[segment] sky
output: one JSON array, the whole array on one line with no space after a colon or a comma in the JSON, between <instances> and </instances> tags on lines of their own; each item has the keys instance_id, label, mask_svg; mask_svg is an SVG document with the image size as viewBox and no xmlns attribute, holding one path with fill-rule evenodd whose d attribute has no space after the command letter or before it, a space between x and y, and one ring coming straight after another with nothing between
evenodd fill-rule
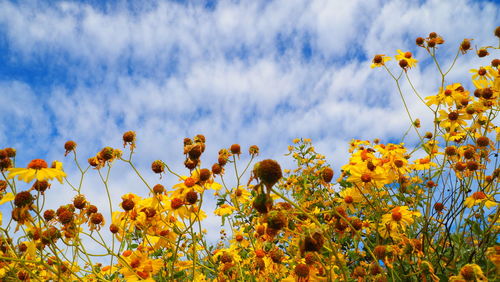
<instances>
[{"instance_id":1,"label":"sky","mask_svg":"<svg viewBox=\"0 0 500 282\"><path fill-rule=\"evenodd\" d=\"M496 1L440 0L418 1L315 0L189 1L4 1L0 2L0 147L15 147L18 153L17 164L24 167L33 158L62 161L71 181L77 181L76 167L69 157L64 157L64 143L68 140L76 140L78 158L84 164L105 145L123 149L122 134L131 129L137 133L137 150L133 158L149 183L171 185L178 180L170 174L160 179L150 171L151 161L161 159L182 175L188 172L183 166L182 138L203 134L207 140L207 149L202 159L202 167L210 167L216 160L218 150L238 142L245 152L251 144L261 148L259 159L278 159L284 168L293 168L291 160L283 155L295 137L311 138L317 151L327 157L328 162L337 171L347 160L348 142L352 139L380 139L384 142L399 142L410 124L394 82L384 70L369 68L374 54L395 55L397 49L411 51L419 61L418 66L408 71L412 81L423 96L437 93L439 86L436 70L424 49L415 45L415 38L437 32L446 41L438 50L438 57L444 66L449 65L463 38L473 38L473 46L497 45L499 40L493 36L493 31L500 23L500 6ZM125 164L116 163L110 178L113 202L116 208L123 193L133 192L146 197L147 191L138 178ZM459 82L470 86L469 69L488 64L492 58L481 59L471 52L461 57L445 83ZM96 170L86 175L84 192L93 204L105 207L106 203ZM407 84L403 83L403 90L413 116L418 117L425 123L431 121L428 111L411 92ZM55 183L48 194L54 205L67 203L75 194L66 186ZM245 153L240 160L243 166L249 158ZM410 144L416 140L410 135L405 142ZM218 225L211 216L209 224Z\"/></svg>"}]
</instances>

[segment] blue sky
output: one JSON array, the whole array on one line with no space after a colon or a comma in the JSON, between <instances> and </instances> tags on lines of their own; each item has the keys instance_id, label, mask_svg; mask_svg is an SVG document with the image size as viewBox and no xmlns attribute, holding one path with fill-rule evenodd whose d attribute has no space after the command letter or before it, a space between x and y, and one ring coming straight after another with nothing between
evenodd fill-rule
<instances>
[{"instance_id":1,"label":"blue sky","mask_svg":"<svg viewBox=\"0 0 500 282\"><path fill-rule=\"evenodd\" d=\"M218 150L239 142L243 148L255 144L261 147L261 157L278 159L287 167L291 162L283 156L292 139L298 137L312 138L319 152L326 155L331 165L338 169L347 159L347 143L351 138L397 140L406 130L409 122L393 82L383 70L370 70L370 62L374 54L396 55L396 49L411 50L422 63L409 74L424 96L436 93L438 86L436 74L421 48L415 46L414 39L435 30L447 43L439 49L439 57L446 66L464 38L474 38L473 44L492 45L497 43L492 31L500 24L499 5L492 1L402 1L334 1L326 0L238 1L151 1L146 5L135 2L117 1L105 5L100 1L75 2L59 1L0 1L0 105L0 147L15 147L18 151L18 164L24 166L32 158L65 160L65 169L70 173L76 170L68 159L64 159L63 143L70 139L78 142L78 154L83 162L107 145L120 148L122 132L135 129L138 136L137 163L146 171L154 159L162 159L183 174L182 139L201 133L207 137L207 149L203 165L210 166L216 159ZM127 191L147 194L125 167L118 165L112 177L115 199ZM467 83L468 69L489 63L470 54L459 58L459 64L447 82ZM413 115L429 122L428 112L405 86ZM95 176L88 175L88 196L99 203L102 191ZM145 173L150 182L159 181L155 175ZM173 183L172 177L160 181ZM73 196L68 190L66 201Z\"/></svg>"}]
</instances>

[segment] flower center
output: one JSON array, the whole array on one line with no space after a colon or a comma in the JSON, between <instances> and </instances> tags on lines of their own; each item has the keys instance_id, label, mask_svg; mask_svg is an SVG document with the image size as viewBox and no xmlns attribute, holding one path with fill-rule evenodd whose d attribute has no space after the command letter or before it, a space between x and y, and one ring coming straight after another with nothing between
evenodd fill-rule
<instances>
[{"instance_id":1,"label":"flower center","mask_svg":"<svg viewBox=\"0 0 500 282\"><path fill-rule=\"evenodd\" d=\"M364 173L366 174L361 175L361 179L363 183L364 182L366 183L371 181L372 180L372 176L371 178L370 174Z\"/></svg>"},{"instance_id":2,"label":"flower center","mask_svg":"<svg viewBox=\"0 0 500 282\"><path fill-rule=\"evenodd\" d=\"M486 198L486 197L485 193L481 192L476 192L474 193L473 193L472 197L476 200L481 200Z\"/></svg>"},{"instance_id":3,"label":"flower center","mask_svg":"<svg viewBox=\"0 0 500 282\"><path fill-rule=\"evenodd\" d=\"M344 199L345 203L349 204L353 203L353 197L351 196L346 196Z\"/></svg>"},{"instance_id":4,"label":"flower center","mask_svg":"<svg viewBox=\"0 0 500 282\"><path fill-rule=\"evenodd\" d=\"M394 221L398 221L399 222L402 218L402 213L398 211L393 211L392 214L392 218Z\"/></svg>"},{"instance_id":5,"label":"flower center","mask_svg":"<svg viewBox=\"0 0 500 282\"><path fill-rule=\"evenodd\" d=\"M28 164L27 168L34 169L39 170L37 169L47 168L48 166L48 164L42 159L34 159Z\"/></svg>"}]
</instances>

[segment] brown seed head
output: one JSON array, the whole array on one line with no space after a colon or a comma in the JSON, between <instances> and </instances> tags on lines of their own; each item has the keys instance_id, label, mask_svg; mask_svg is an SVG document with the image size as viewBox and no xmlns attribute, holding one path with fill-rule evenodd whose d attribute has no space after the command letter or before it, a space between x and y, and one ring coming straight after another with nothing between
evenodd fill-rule
<instances>
[{"instance_id":1,"label":"brown seed head","mask_svg":"<svg viewBox=\"0 0 500 282\"><path fill-rule=\"evenodd\" d=\"M65 151L66 149L66 154L72 151L74 151L77 145L76 142L69 140L71 141L67 141L64 145Z\"/></svg>"},{"instance_id":2,"label":"brown seed head","mask_svg":"<svg viewBox=\"0 0 500 282\"><path fill-rule=\"evenodd\" d=\"M491 99L493 96L493 92L491 88L484 88L481 93L481 97L485 99Z\"/></svg>"},{"instance_id":3,"label":"brown seed head","mask_svg":"<svg viewBox=\"0 0 500 282\"><path fill-rule=\"evenodd\" d=\"M383 61L383 59L381 55L375 55L373 59L373 63L378 64L382 63Z\"/></svg>"},{"instance_id":4,"label":"brown seed head","mask_svg":"<svg viewBox=\"0 0 500 282\"><path fill-rule=\"evenodd\" d=\"M80 194L75 197L73 201L73 205L78 209L82 209L85 208L87 201L86 203L86 199L84 195Z\"/></svg>"},{"instance_id":5,"label":"brown seed head","mask_svg":"<svg viewBox=\"0 0 500 282\"><path fill-rule=\"evenodd\" d=\"M379 245L374 248L373 252L376 258L380 260L385 258L386 254L386 246L382 245Z\"/></svg>"},{"instance_id":6,"label":"brown seed head","mask_svg":"<svg viewBox=\"0 0 500 282\"><path fill-rule=\"evenodd\" d=\"M231 153L237 155L241 154L241 148L239 144L235 144L231 145L230 149Z\"/></svg>"},{"instance_id":7,"label":"brown seed head","mask_svg":"<svg viewBox=\"0 0 500 282\"><path fill-rule=\"evenodd\" d=\"M482 137L477 138L476 143L479 147L485 147L489 145L490 143L490 142L489 138L485 136L480 136Z\"/></svg>"},{"instance_id":8,"label":"brown seed head","mask_svg":"<svg viewBox=\"0 0 500 282\"><path fill-rule=\"evenodd\" d=\"M52 220L55 216L55 211L51 209L49 209L44 212L43 216L46 221L48 221Z\"/></svg>"},{"instance_id":9,"label":"brown seed head","mask_svg":"<svg viewBox=\"0 0 500 282\"><path fill-rule=\"evenodd\" d=\"M408 63L407 60L403 59L399 61L399 66L404 69L407 67L408 67Z\"/></svg>"},{"instance_id":10,"label":"brown seed head","mask_svg":"<svg viewBox=\"0 0 500 282\"><path fill-rule=\"evenodd\" d=\"M466 165L467 165L467 169L471 171L475 171L475 170L479 169L479 164L475 161L471 160L473 161L468 161Z\"/></svg>"},{"instance_id":11,"label":"brown seed head","mask_svg":"<svg viewBox=\"0 0 500 282\"><path fill-rule=\"evenodd\" d=\"M464 151L464 158L467 159L471 159L473 158L475 154L475 150L472 148L470 148Z\"/></svg>"},{"instance_id":12,"label":"brown seed head","mask_svg":"<svg viewBox=\"0 0 500 282\"><path fill-rule=\"evenodd\" d=\"M491 62L491 66L496 68L500 66L500 59L493 59Z\"/></svg>"},{"instance_id":13,"label":"brown seed head","mask_svg":"<svg viewBox=\"0 0 500 282\"><path fill-rule=\"evenodd\" d=\"M486 49L482 48L478 50L477 53L478 57L484 57L489 55L489 53Z\"/></svg>"},{"instance_id":14,"label":"brown seed head","mask_svg":"<svg viewBox=\"0 0 500 282\"><path fill-rule=\"evenodd\" d=\"M418 46L422 46L424 43L424 38L421 37L417 37L416 39L416 43Z\"/></svg>"},{"instance_id":15,"label":"brown seed head","mask_svg":"<svg viewBox=\"0 0 500 282\"><path fill-rule=\"evenodd\" d=\"M119 231L119 227L117 225L113 224L111 224L109 228L111 233L114 234L115 234Z\"/></svg>"},{"instance_id":16,"label":"brown seed head","mask_svg":"<svg viewBox=\"0 0 500 282\"><path fill-rule=\"evenodd\" d=\"M64 225L65 225L73 221L73 212L72 212L68 210L65 210L58 214L58 218L60 222Z\"/></svg>"},{"instance_id":17,"label":"brown seed head","mask_svg":"<svg viewBox=\"0 0 500 282\"><path fill-rule=\"evenodd\" d=\"M40 181L41 180L37 180L33 185L32 188L35 190L43 193L45 191L51 186L48 182L49 181L44 180Z\"/></svg>"},{"instance_id":18,"label":"brown seed head","mask_svg":"<svg viewBox=\"0 0 500 282\"><path fill-rule=\"evenodd\" d=\"M186 202L190 204L194 204L198 200L198 196L197 192L193 191L189 191L186 195Z\"/></svg>"},{"instance_id":19,"label":"brown seed head","mask_svg":"<svg viewBox=\"0 0 500 282\"><path fill-rule=\"evenodd\" d=\"M126 211L129 211L133 209L135 205L134 201L130 199L124 199L121 204L123 209Z\"/></svg>"},{"instance_id":20,"label":"brown seed head","mask_svg":"<svg viewBox=\"0 0 500 282\"><path fill-rule=\"evenodd\" d=\"M267 219L268 227L278 230L280 230L286 226L287 222L285 215L281 212L277 212L273 211L274 212L271 212Z\"/></svg>"},{"instance_id":21,"label":"brown seed head","mask_svg":"<svg viewBox=\"0 0 500 282\"><path fill-rule=\"evenodd\" d=\"M114 152L113 148L109 147L105 147L99 152L98 156L102 159L106 161L111 160L113 157L113 152Z\"/></svg>"},{"instance_id":22,"label":"brown seed head","mask_svg":"<svg viewBox=\"0 0 500 282\"><path fill-rule=\"evenodd\" d=\"M16 150L13 148L8 147L10 148L5 148L4 150L9 158L14 158L16 155Z\"/></svg>"},{"instance_id":23,"label":"brown seed head","mask_svg":"<svg viewBox=\"0 0 500 282\"><path fill-rule=\"evenodd\" d=\"M334 175L334 173L332 169L328 167L326 167L322 170L321 175L321 176L324 182L329 183L330 183Z\"/></svg>"},{"instance_id":24,"label":"brown seed head","mask_svg":"<svg viewBox=\"0 0 500 282\"><path fill-rule=\"evenodd\" d=\"M476 275L474 269L471 265L465 265L460 271L460 275L465 279L468 281L475 281L476 279Z\"/></svg>"},{"instance_id":25,"label":"brown seed head","mask_svg":"<svg viewBox=\"0 0 500 282\"><path fill-rule=\"evenodd\" d=\"M318 232L314 232L313 234L304 238L304 242L303 249L300 251L313 252L319 252L324 244L325 240L322 234Z\"/></svg>"},{"instance_id":26,"label":"brown seed head","mask_svg":"<svg viewBox=\"0 0 500 282\"><path fill-rule=\"evenodd\" d=\"M218 175L222 172L222 168L219 163L214 163L216 164L213 164L212 168L212 172L214 175Z\"/></svg>"},{"instance_id":27,"label":"brown seed head","mask_svg":"<svg viewBox=\"0 0 500 282\"><path fill-rule=\"evenodd\" d=\"M280 166L279 163L274 160L268 159L258 162L257 166L256 171L255 170L256 175L264 184L268 186L272 186L277 183L282 176L282 171Z\"/></svg>"},{"instance_id":28,"label":"brown seed head","mask_svg":"<svg viewBox=\"0 0 500 282\"><path fill-rule=\"evenodd\" d=\"M97 213L98 209L95 205L88 205L87 210L86 208L86 213L89 217L92 214Z\"/></svg>"},{"instance_id":29,"label":"brown seed head","mask_svg":"<svg viewBox=\"0 0 500 282\"><path fill-rule=\"evenodd\" d=\"M128 131L123 134L123 140L125 144L127 143L131 143L135 142L136 137L136 133L133 131Z\"/></svg>"},{"instance_id":30,"label":"brown seed head","mask_svg":"<svg viewBox=\"0 0 500 282\"><path fill-rule=\"evenodd\" d=\"M184 204L183 200L182 200L178 198L173 198L171 201L171 208L174 210L181 208Z\"/></svg>"},{"instance_id":31,"label":"brown seed head","mask_svg":"<svg viewBox=\"0 0 500 282\"><path fill-rule=\"evenodd\" d=\"M276 250L271 251L269 255L270 255L271 260L275 263L281 263L281 260L282 262L284 256L283 252L279 249L274 249Z\"/></svg>"},{"instance_id":32,"label":"brown seed head","mask_svg":"<svg viewBox=\"0 0 500 282\"><path fill-rule=\"evenodd\" d=\"M255 156L259 154L259 147L257 145L253 145L249 147L249 153L251 156Z\"/></svg>"},{"instance_id":33,"label":"brown seed head","mask_svg":"<svg viewBox=\"0 0 500 282\"><path fill-rule=\"evenodd\" d=\"M34 198L29 191L23 191L16 194L14 201L15 206L20 207L28 206L32 204L34 200Z\"/></svg>"},{"instance_id":34,"label":"brown seed head","mask_svg":"<svg viewBox=\"0 0 500 282\"><path fill-rule=\"evenodd\" d=\"M151 168L154 173L155 173L159 174L164 172L164 165L162 161L160 160L156 160L152 163Z\"/></svg>"},{"instance_id":35,"label":"brown seed head","mask_svg":"<svg viewBox=\"0 0 500 282\"><path fill-rule=\"evenodd\" d=\"M366 276L366 272L364 268L361 266L356 266L353 271L352 277L353 276L355 278L364 278L362 277Z\"/></svg>"},{"instance_id":36,"label":"brown seed head","mask_svg":"<svg viewBox=\"0 0 500 282\"><path fill-rule=\"evenodd\" d=\"M364 174L362 174L361 177L361 181L365 183L371 182L372 178L370 174L366 173Z\"/></svg>"},{"instance_id":37,"label":"brown seed head","mask_svg":"<svg viewBox=\"0 0 500 282\"><path fill-rule=\"evenodd\" d=\"M22 281L30 280L29 279L30 276L28 272L24 270L20 270L17 274L17 278Z\"/></svg>"},{"instance_id":38,"label":"brown seed head","mask_svg":"<svg viewBox=\"0 0 500 282\"><path fill-rule=\"evenodd\" d=\"M494 32L494 34L495 36L500 38L500 26L496 27L496 28Z\"/></svg>"},{"instance_id":39,"label":"brown seed head","mask_svg":"<svg viewBox=\"0 0 500 282\"><path fill-rule=\"evenodd\" d=\"M200 144L196 144L198 145L195 145L189 150L188 154L190 159L197 160L201 156L202 152L202 146Z\"/></svg>"},{"instance_id":40,"label":"brown seed head","mask_svg":"<svg viewBox=\"0 0 500 282\"><path fill-rule=\"evenodd\" d=\"M199 161L198 160L194 160L189 158L187 159L186 159L184 163L185 167L189 169L190 170L191 170L195 169L198 164Z\"/></svg>"},{"instance_id":41,"label":"brown seed head","mask_svg":"<svg viewBox=\"0 0 500 282\"><path fill-rule=\"evenodd\" d=\"M448 119L452 121L453 121L457 120L459 116L458 112L454 111L453 111L449 113L448 114Z\"/></svg>"},{"instance_id":42,"label":"brown seed head","mask_svg":"<svg viewBox=\"0 0 500 282\"><path fill-rule=\"evenodd\" d=\"M433 39L431 38L437 38L437 36L438 36L436 32L432 32L429 34L429 38Z\"/></svg>"},{"instance_id":43,"label":"brown seed head","mask_svg":"<svg viewBox=\"0 0 500 282\"><path fill-rule=\"evenodd\" d=\"M436 46L437 42L435 38L431 38L433 39L428 40L427 45L428 47L433 48Z\"/></svg>"},{"instance_id":44,"label":"brown seed head","mask_svg":"<svg viewBox=\"0 0 500 282\"><path fill-rule=\"evenodd\" d=\"M471 48L471 43L469 39L464 39L461 44L460 46L460 50L464 53L468 50L472 49Z\"/></svg>"},{"instance_id":45,"label":"brown seed head","mask_svg":"<svg viewBox=\"0 0 500 282\"><path fill-rule=\"evenodd\" d=\"M438 212L439 212L443 211L445 207L442 203L438 202L434 204L434 209Z\"/></svg>"},{"instance_id":46,"label":"brown seed head","mask_svg":"<svg viewBox=\"0 0 500 282\"><path fill-rule=\"evenodd\" d=\"M200 181L206 181L210 179L211 175L211 173L209 169L208 169L205 168L200 170L199 175Z\"/></svg>"},{"instance_id":47,"label":"brown seed head","mask_svg":"<svg viewBox=\"0 0 500 282\"><path fill-rule=\"evenodd\" d=\"M398 211L393 211L391 215L392 219L393 220L398 222L401 221L402 217L402 213Z\"/></svg>"},{"instance_id":48,"label":"brown seed head","mask_svg":"<svg viewBox=\"0 0 500 282\"><path fill-rule=\"evenodd\" d=\"M91 223L96 224L94 225L98 225L104 222L104 218L102 214L100 213L96 213L92 214L92 215L90 219Z\"/></svg>"},{"instance_id":49,"label":"brown seed head","mask_svg":"<svg viewBox=\"0 0 500 282\"><path fill-rule=\"evenodd\" d=\"M160 184L156 184L153 188L153 192L156 194L161 194L165 192L165 190L164 186Z\"/></svg>"},{"instance_id":50,"label":"brown seed head","mask_svg":"<svg viewBox=\"0 0 500 282\"><path fill-rule=\"evenodd\" d=\"M224 252L223 255L220 256L220 261L223 263L228 263L232 262L232 258L231 255L226 252Z\"/></svg>"},{"instance_id":51,"label":"brown seed head","mask_svg":"<svg viewBox=\"0 0 500 282\"><path fill-rule=\"evenodd\" d=\"M305 278L309 276L309 271L310 273L309 267L307 264L301 263L297 265L296 264L294 271L295 274L300 278Z\"/></svg>"}]
</instances>

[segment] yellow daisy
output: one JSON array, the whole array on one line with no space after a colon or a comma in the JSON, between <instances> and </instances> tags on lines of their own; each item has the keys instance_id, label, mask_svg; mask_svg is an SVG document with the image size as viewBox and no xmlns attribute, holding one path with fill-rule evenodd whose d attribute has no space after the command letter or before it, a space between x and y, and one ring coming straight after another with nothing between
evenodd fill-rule
<instances>
[{"instance_id":1,"label":"yellow daisy","mask_svg":"<svg viewBox=\"0 0 500 282\"><path fill-rule=\"evenodd\" d=\"M54 162L50 169L47 164L44 160L40 159L34 159L28 164L27 168L12 168L8 169L9 174L8 177L9 179L13 178L17 176L19 180L29 183L35 178L39 181L47 180L51 180L55 178L62 184L63 182L63 177L66 177L66 173L62 169L62 163L57 161Z\"/></svg>"}]
</instances>

